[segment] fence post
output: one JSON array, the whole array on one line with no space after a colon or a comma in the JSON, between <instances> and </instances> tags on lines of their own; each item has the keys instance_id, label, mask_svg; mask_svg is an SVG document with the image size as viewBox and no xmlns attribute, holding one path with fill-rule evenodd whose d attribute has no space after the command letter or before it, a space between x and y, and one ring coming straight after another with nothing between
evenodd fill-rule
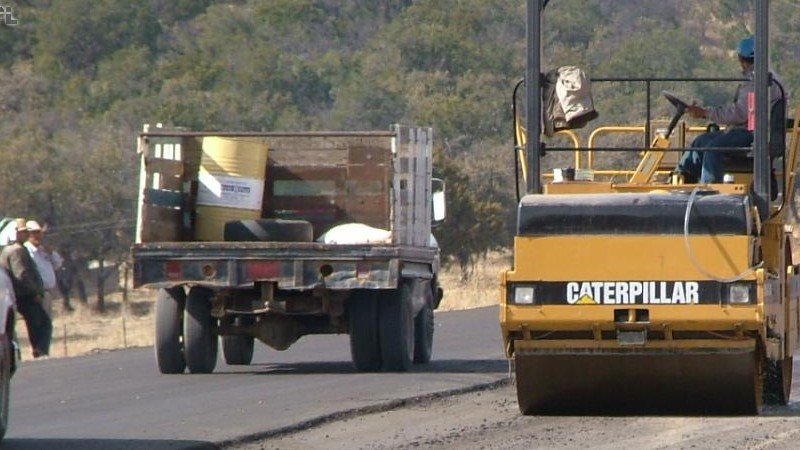
<instances>
[{"instance_id":1,"label":"fence post","mask_svg":"<svg viewBox=\"0 0 800 450\"><path fill-rule=\"evenodd\" d=\"M123 310L122 321L123 343L124 348L127 348L127 337L126 326L125 313Z\"/></svg>"},{"instance_id":2,"label":"fence post","mask_svg":"<svg viewBox=\"0 0 800 450\"><path fill-rule=\"evenodd\" d=\"M67 341L68 335L67 330L67 326L66 321L63 325L63 341L64 357L68 357L68 345Z\"/></svg>"}]
</instances>

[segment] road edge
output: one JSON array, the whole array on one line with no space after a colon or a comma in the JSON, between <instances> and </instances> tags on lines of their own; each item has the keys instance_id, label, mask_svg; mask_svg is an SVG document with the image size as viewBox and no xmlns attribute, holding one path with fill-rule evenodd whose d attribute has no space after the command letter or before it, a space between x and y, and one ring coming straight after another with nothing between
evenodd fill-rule
<instances>
[{"instance_id":1,"label":"road edge","mask_svg":"<svg viewBox=\"0 0 800 450\"><path fill-rule=\"evenodd\" d=\"M334 412L314 417L292 424L256 433L216 442L220 449L225 449L234 446L248 444L262 440L278 437L341 420L349 419L361 416L395 410L401 408L435 401L443 398L496 389L510 385L512 380L509 376L498 380L429 393L411 397L396 399L369 405Z\"/></svg>"}]
</instances>

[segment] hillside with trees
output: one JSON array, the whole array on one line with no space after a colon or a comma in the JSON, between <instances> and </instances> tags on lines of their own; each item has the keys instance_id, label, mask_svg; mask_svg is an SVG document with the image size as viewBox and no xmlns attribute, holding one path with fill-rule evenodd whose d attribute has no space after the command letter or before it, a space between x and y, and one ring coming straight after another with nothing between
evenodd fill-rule
<instances>
[{"instance_id":1,"label":"hillside with trees","mask_svg":"<svg viewBox=\"0 0 800 450\"><path fill-rule=\"evenodd\" d=\"M138 174L135 135L146 122L202 130L385 130L393 122L434 126L438 166L449 187L450 214L446 225L436 231L444 252L466 267L487 250L508 247L513 230L515 205L510 101L511 89L524 72L525 2L521 0L270 0L20 0L3 2L13 8L20 24L0 27L0 76L4 81L0 97L0 193L3 215L34 217L50 225L56 244L79 245L90 250L90 258L124 259L133 234ZM751 0L551 0L545 24L545 67L578 64L594 77L625 76L739 76L731 49L753 26ZM797 98L800 78L800 6L793 0L772 1L772 64ZM603 123L641 123L644 115L645 91L631 83L596 84L595 102ZM726 101L733 93L732 85L716 84L672 87L703 102ZM665 117L670 113L667 103L655 101L654 117ZM547 155L546 168L565 163L556 155Z\"/></svg>"}]
</instances>

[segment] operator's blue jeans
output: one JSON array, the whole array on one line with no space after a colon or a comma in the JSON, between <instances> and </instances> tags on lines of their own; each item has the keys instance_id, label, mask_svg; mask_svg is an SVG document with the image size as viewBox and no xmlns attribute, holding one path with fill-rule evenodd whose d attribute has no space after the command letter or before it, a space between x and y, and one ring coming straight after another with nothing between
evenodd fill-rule
<instances>
[{"instance_id":1,"label":"operator's blue jeans","mask_svg":"<svg viewBox=\"0 0 800 450\"><path fill-rule=\"evenodd\" d=\"M693 183L699 179L699 183L722 183L724 174L724 161L727 153L734 152L708 151L703 151L702 148L709 147L717 147L721 148L728 147L734 148L741 147L749 147L753 141L752 132L739 128L735 128L724 131L712 131L700 135L691 143L692 150L683 153L677 166L677 171L683 174L686 182Z\"/></svg>"}]
</instances>

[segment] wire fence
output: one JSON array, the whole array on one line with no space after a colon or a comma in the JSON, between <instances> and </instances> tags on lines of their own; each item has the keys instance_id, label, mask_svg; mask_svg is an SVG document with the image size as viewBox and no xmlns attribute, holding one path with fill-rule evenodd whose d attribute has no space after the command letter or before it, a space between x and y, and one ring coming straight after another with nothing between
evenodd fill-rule
<instances>
[{"instance_id":1,"label":"wire fence","mask_svg":"<svg viewBox=\"0 0 800 450\"><path fill-rule=\"evenodd\" d=\"M72 312L66 308L61 298L53 299L51 310L53 329L50 351L50 357L75 356L126 348L151 346L153 342L154 318L154 297L149 290L131 290L123 274L121 286L115 291L106 293L104 312L98 311L96 299L90 297L86 303L78 299L71 299ZM26 326L22 317L18 315L16 323L16 333L23 361L32 360L32 354Z\"/></svg>"}]
</instances>

